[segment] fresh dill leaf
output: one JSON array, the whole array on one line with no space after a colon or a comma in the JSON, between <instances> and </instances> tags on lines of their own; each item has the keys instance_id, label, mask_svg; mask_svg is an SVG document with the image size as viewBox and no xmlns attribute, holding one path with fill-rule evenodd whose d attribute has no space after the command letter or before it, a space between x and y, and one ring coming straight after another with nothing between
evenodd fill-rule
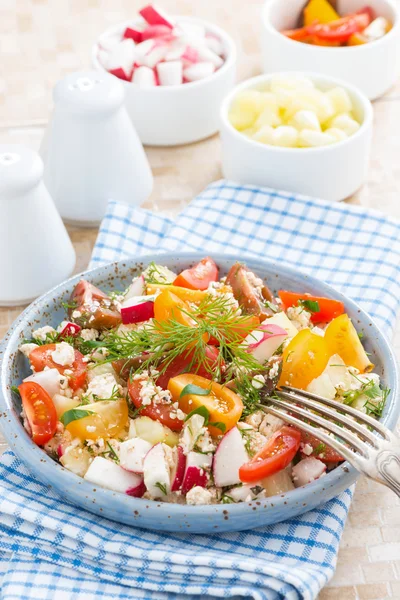
<instances>
[{"instance_id":1,"label":"fresh dill leaf","mask_svg":"<svg viewBox=\"0 0 400 600\"><path fill-rule=\"evenodd\" d=\"M168 272L166 268L160 265L157 265L153 260L148 266L144 272L144 277L147 284L156 284L165 285L171 283L168 276Z\"/></svg>"},{"instance_id":2,"label":"fresh dill leaf","mask_svg":"<svg viewBox=\"0 0 400 600\"><path fill-rule=\"evenodd\" d=\"M166 485L159 482L157 482L156 484L155 482L155 487L159 488L161 492L165 495L167 495L167 490Z\"/></svg>"},{"instance_id":3,"label":"fresh dill leaf","mask_svg":"<svg viewBox=\"0 0 400 600\"><path fill-rule=\"evenodd\" d=\"M223 494L220 500L222 504L228 504L235 503L235 500L230 496L226 494Z\"/></svg>"},{"instance_id":4,"label":"fresh dill leaf","mask_svg":"<svg viewBox=\"0 0 400 600\"><path fill-rule=\"evenodd\" d=\"M76 300L71 300L68 302L62 302L61 305L67 313L69 310L73 310L76 309L78 305Z\"/></svg>"},{"instance_id":5,"label":"fresh dill leaf","mask_svg":"<svg viewBox=\"0 0 400 600\"><path fill-rule=\"evenodd\" d=\"M364 337L364 333L363 331L359 331L361 332L357 332L359 333L357 334L360 340L362 340L365 336Z\"/></svg>"},{"instance_id":6,"label":"fresh dill leaf","mask_svg":"<svg viewBox=\"0 0 400 600\"><path fill-rule=\"evenodd\" d=\"M211 391L211 389L205 389L198 386L194 384L187 384L182 390L179 397L181 398L186 395L193 394L195 395L206 396L210 395Z\"/></svg>"},{"instance_id":7,"label":"fresh dill leaf","mask_svg":"<svg viewBox=\"0 0 400 600\"><path fill-rule=\"evenodd\" d=\"M92 397L94 402L107 401L113 401L117 400L121 398L121 394L117 385L113 385L112 392L109 398L102 398L97 396L96 394L92 394ZM86 395L85 399L87 400L88 398Z\"/></svg>"},{"instance_id":8,"label":"fresh dill leaf","mask_svg":"<svg viewBox=\"0 0 400 600\"><path fill-rule=\"evenodd\" d=\"M326 450L326 446L324 443L320 442L313 451L313 453L315 456L319 456L320 454L324 454Z\"/></svg>"},{"instance_id":9,"label":"fresh dill leaf","mask_svg":"<svg viewBox=\"0 0 400 600\"><path fill-rule=\"evenodd\" d=\"M113 447L110 443L111 442L107 441L107 445L109 449L110 450L106 451L109 455L110 458L116 462L120 463L119 462L119 458Z\"/></svg>"},{"instance_id":10,"label":"fresh dill leaf","mask_svg":"<svg viewBox=\"0 0 400 600\"><path fill-rule=\"evenodd\" d=\"M265 300L263 301L266 307L270 309L273 313L277 313L280 310L279 307L278 307L270 301L269 300Z\"/></svg>"},{"instance_id":11,"label":"fresh dill leaf","mask_svg":"<svg viewBox=\"0 0 400 600\"><path fill-rule=\"evenodd\" d=\"M382 417L383 411L385 407L387 398L390 392L390 388L385 388L381 390L379 396L382 398L377 402L372 402L373 398L377 398L377 396L372 397L370 396L366 398L368 398L364 405L365 411L366 409L366 414L374 417L378 419Z\"/></svg>"},{"instance_id":12,"label":"fresh dill leaf","mask_svg":"<svg viewBox=\"0 0 400 600\"><path fill-rule=\"evenodd\" d=\"M143 405L135 408L130 402L128 405L128 414L130 419L134 419L138 416L139 416L144 407Z\"/></svg>"},{"instance_id":13,"label":"fresh dill leaf","mask_svg":"<svg viewBox=\"0 0 400 600\"><path fill-rule=\"evenodd\" d=\"M251 458L255 455L255 451L252 448L252 443L251 430L241 429L240 428L240 433L242 437L246 451L250 458Z\"/></svg>"},{"instance_id":14,"label":"fresh dill leaf","mask_svg":"<svg viewBox=\"0 0 400 600\"><path fill-rule=\"evenodd\" d=\"M304 309L311 313L316 313L320 311L320 307L318 301L315 301L307 299L301 299L298 301L298 305Z\"/></svg>"},{"instance_id":15,"label":"fresh dill leaf","mask_svg":"<svg viewBox=\"0 0 400 600\"><path fill-rule=\"evenodd\" d=\"M11 391L19 396L20 396L20 392L17 386L13 385L11 387Z\"/></svg>"}]
</instances>

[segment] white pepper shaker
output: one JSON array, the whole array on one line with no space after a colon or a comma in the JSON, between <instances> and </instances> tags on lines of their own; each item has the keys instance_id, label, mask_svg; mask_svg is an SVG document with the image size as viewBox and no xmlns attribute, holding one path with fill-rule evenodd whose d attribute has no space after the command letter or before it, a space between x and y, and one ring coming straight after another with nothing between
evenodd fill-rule
<instances>
[{"instance_id":1,"label":"white pepper shaker","mask_svg":"<svg viewBox=\"0 0 400 600\"><path fill-rule=\"evenodd\" d=\"M133 205L140 205L149 197L153 184L153 178L145 152L124 106L125 91L121 82L110 74L93 71L87 71L69 74L55 86L53 97L55 105L53 115L43 141L41 151L45 165L44 180L64 220L77 225L95 226L103 219L109 199Z\"/></svg>"},{"instance_id":2,"label":"white pepper shaker","mask_svg":"<svg viewBox=\"0 0 400 600\"><path fill-rule=\"evenodd\" d=\"M43 182L43 163L38 154L23 146L16 144L0 145L0 306L9 306L27 303L70 276L75 266L75 252L65 227Z\"/></svg>"}]
</instances>

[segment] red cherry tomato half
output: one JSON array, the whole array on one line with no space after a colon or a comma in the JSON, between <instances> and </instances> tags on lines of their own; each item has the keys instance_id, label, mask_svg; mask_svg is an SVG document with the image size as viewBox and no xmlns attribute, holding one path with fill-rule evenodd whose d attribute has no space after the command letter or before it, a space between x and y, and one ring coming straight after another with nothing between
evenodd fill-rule
<instances>
[{"instance_id":1,"label":"red cherry tomato half","mask_svg":"<svg viewBox=\"0 0 400 600\"><path fill-rule=\"evenodd\" d=\"M54 435L56 431L57 421L57 413L53 402L47 391L43 389L40 385L35 382L24 382L18 386L22 401L23 408L31 430L32 439L36 444L41 446L47 443Z\"/></svg>"},{"instance_id":2,"label":"red cherry tomato half","mask_svg":"<svg viewBox=\"0 0 400 600\"><path fill-rule=\"evenodd\" d=\"M316 437L308 433L304 432L300 432L301 434L301 441L300 450L303 458L307 458L309 456L313 456L325 463L334 463L343 461L344 459L341 455L332 448L323 443ZM312 446L313 451L311 455L303 452L303 448L308 444Z\"/></svg>"},{"instance_id":3,"label":"red cherry tomato half","mask_svg":"<svg viewBox=\"0 0 400 600\"><path fill-rule=\"evenodd\" d=\"M302 294L284 290L280 290L278 293L284 307L286 309L290 307L296 306L302 301L310 301L317 302L319 306L319 310L312 313L311 320L313 323L324 322L328 322L345 312L344 304L340 301L324 297L314 296L306 293ZM307 310L306 305L304 310Z\"/></svg>"},{"instance_id":4,"label":"red cherry tomato half","mask_svg":"<svg viewBox=\"0 0 400 600\"><path fill-rule=\"evenodd\" d=\"M274 474L286 468L292 460L300 447L301 435L299 431L293 428L284 425L281 429L276 432L263 449L256 454L251 460L240 467L239 472L240 480L245 483L252 483Z\"/></svg>"},{"instance_id":5,"label":"red cherry tomato half","mask_svg":"<svg viewBox=\"0 0 400 600\"><path fill-rule=\"evenodd\" d=\"M62 375L67 370L72 371L72 375L68 376L69 381L69 385L74 391L84 386L87 375L87 366L83 359L83 355L78 350L74 350L75 355L75 359L72 365L63 366L56 363L52 358L52 353L56 348L56 344L46 344L36 348L29 354L29 359L34 370L37 372L43 371L45 367L56 368Z\"/></svg>"},{"instance_id":6,"label":"red cherry tomato half","mask_svg":"<svg viewBox=\"0 0 400 600\"><path fill-rule=\"evenodd\" d=\"M185 270L180 273L174 281L173 285L196 290L206 290L211 282L216 282L218 279L218 267L212 258L206 257L193 267Z\"/></svg>"},{"instance_id":7,"label":"red cherry tomato half","mask_svg":"<svg viewBox=\"0 0 400 600\"><path fill-rule=\"evenodd\" d=\"M206 346L205 351L204 364L199 364L193 363L194 351L182 355L170 362L165 371L161 373L157 380L157 385L166 390L170 379L187 372L190 366L190 372L211 380L218 366L223 370L225 366L224 360L219 359L219 353L218 349L212 346ZM160 371L162 368L161 364Z\"/></svg>"},{"instance_id":8,"label":"red cherry tomato half","mask_svg":"<svg viewBox=\"0 0 400 600\"><path fill-rule=\"evenodd\" d=\"M155 403L152 401L150 404L143 407L142 404L143 401L140 395L141 389L141 380L128 380L128 390L130 398L135 407L140 409L140 416L146 416L168 427L174 431L180 431L183 427L183 421L179 419L172 417L173 411L171 404Z\"/></svg>"}]
</instances>

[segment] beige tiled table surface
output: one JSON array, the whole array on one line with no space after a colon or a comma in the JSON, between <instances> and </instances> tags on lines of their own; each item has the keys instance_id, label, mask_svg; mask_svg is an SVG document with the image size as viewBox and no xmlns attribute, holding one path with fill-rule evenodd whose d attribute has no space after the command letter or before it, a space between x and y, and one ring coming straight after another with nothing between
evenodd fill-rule
<instances>
[{"instance_id":1,"label":"beige tiled table surface","mask_svg":"<svg viewBox=\"0 0 400 600\"><path fill-rule=\"evenodd\" d=\"M51 105L51 89L58 79L70 71L88 67L91 43L104 28L133 16L145 0L0 0L0 143L17 142L38 148ZM320 596L320 600L382 600L388 598L400 599L400 502L388 491L362 478L358 484L341 544L336 575ZM220 177L220 149L218 137L203 142L176 148L146 148L155 179L154 191L146 206L153 209L175 213L208 183ZM384 97L374 104L375 128L372 159L366 185L349 201L377 208L393 216L400 218L400 83ZM259 0L202 0L164 0L162 5L173 14L190 14L212 20L224 28L234 37L239 49L239 79L260 73L259 46L259 16L262 4ZM96 229L69 228L77 254L76 271L83 270L87 265L96 236ZM0 309L0 339L22 308ZM400 333L399 328L394 343L400 357Z\"/></svg>"}]
</instances>

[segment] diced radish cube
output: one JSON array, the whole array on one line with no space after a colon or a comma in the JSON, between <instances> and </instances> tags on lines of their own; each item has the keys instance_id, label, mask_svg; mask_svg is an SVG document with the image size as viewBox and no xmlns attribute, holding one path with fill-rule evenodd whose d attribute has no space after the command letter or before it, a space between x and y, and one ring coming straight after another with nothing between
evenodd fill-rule
<instances>
[{"instance_id":1,"label":"diced radish cube","mask_svg":"<svg viewBox=\"0 0 400 600\"><path fill-rule=\"evenodd\" d=\"M247 453L241 433L237 427L234 427L226 433L216 449L213 466L213 472L215 483L218 487L223 487L240 483L239 472L240 467L248 461L249 457Z\"/></svg>"},{"instance_id":2,"label":"diced radish cube","mask_svg":"<svg viewBox=\"0 0 400 600\"><path fill-rule=\"evenodd\" d=\"M132 39L125 39L121 42L110 51L108 61L108 71L123 80L130 81L135 60L135 45Z\"/></svg>"},{"instance_id":3,"label":"diced radish cube","mask_svg":"<svg viewBox=\"0 0 400 600\"><path fill-rule=\"evenodd\" d=\"M190 452L187 456L185 472L182 484L182 493L186 494L191 489L196 486L206 487L209 477L207 470L212 466L212 456L195 452Z\"/></svg>"},{"instance_id":4,"label":"diced radish cube","mask_svg":"<svg viewBox=\"0 0 400 600\"><path fill-rule=\"evenodd\" d=\"M199 55L198 51L194 48L187 46L184 53L182 55L182 60L183 60L188 63L195 63L199 61Z\"/></svg>"},{"instance_id":5,"label":"diced radish cube","mask_svg":"<svg viewBox=\"0 0 400 600\"><path fill-rule=\"evenodd\" d=\"M98 53L97 57L100 63L104 68L108 70L109 55L109 51L104 50L100 49L98 52Z\"/></svg>"},{"instance_id":6,"label":"diced radish cube","mask_svg":"<svg viewBox=\"0 0 400 600\"><path fill-rule=\"evenodd\" d=\"M220 38L214 34L210 33L206 33L205 38L205 40L207 47L220 57L224 54L224 48Z\"/></svg>"},{"instance_id":7,"label":"diced radish cube","mask_svg":"<svg viewBox=\"0 0 400 600\"><path fill-rule=\"evenodd\" d=\"M120 464L123 469L137 473L143 473L143 463L146 455L152 447L152 444L147 441L137 437L128 440L120 444Z\"/></svg>"},{"instance_id":8,"label":"diced radish cube","mask_svg":"<svg viewBox=\"0 0 400 600\"><path fill-rule=\"evenodd\" d=\"M24 381L32 381L38 384L48 393L51 398L60 393L60 375L59 371L55 368L51 369L47 369L34 374L24 379Z\"/></svg>"},{"instance_id":9,"label":"diced radish cube","mask_svg":"<svg viewBox=\"0 0 400 600\"><path fill-rule=\"evenodd\" d=\"M142 64L140 62L155 46L155 40L154 39L150 39L143 41L135 47L136 56L136 59L138 63L138 64Z\"/></svg>"},{"instance_id":10,"label":"diced radish cube","mask_svg":"<svg viewBox=\"0 0 400 600\"><path fill-rule=\"evenodd\" d=\"M121 466L102 457L96 456L84 476L84 479L96 485L99 485L117 492L125 493L137 497L141 497L145 490L142 477L133 473L124 470Z\"/></svg>"},{"instance_id":11,"label":"diced radish cube","mask_svg":"<svg viewBox=\"0 0 400 600\"><path fill-rule=\"evenodd\" d=\"M292 470L293 482L296 487L300 487L309 483L319 478L325 473L326 469L326 465L321 461L314 457L310 457L301 460L294 466Z\"/></svg>"},{"instance_id":12,"label":"diced radish cube","mask_svg":"<svg viewBox=\"0 0 400 600\"><path fill-rule=\"evenodd\" d=\"M159 443L152 447L145 457L143 465L144 475L144 481L147 489L153 498L164 498L170 491L170 476L169 469L166 458L164 448L162 443Z\"/></svg>"},{"instance_id":13,"label":"diced radish cube","mask_svg":"<svg viewBox=\"0 0 400 600\"><path fill-rule=\"evenodd\" d=\"M110 51L121 42L121 39L119 35L118 36L114 35L113 36L109 35L108 35L101 38L100 38L98 43L100 48L108 52Z\"/></svg>"},{"instance_id":14,"label":"diced radish cube","mask_svg":"<svg viewBox=\"0 0 400 600\"><path fill-rule=\"evenodd\" d=\"M140 66L134 70L132 78L132 82L136 84L141 87L153 87L157 85L156 77L154 71L148 67L144 66Z\"/></svg>"},{"instance_id":15,"label":"diced radish cube","mask_svg":"<svg viewBox=\"0 0 400 600\"><path fill-rule=\"evenodd\" d=\"M169 86L178 85L182 83L183 79L183 66L181 61L168 61L170 62L159 63L157 66L157 72L159 80L161 86Z\"/></svg>"},{"instance_id":16,"label":"diced radish cube","mask_svg":"<svg viewBox=\"0 0 400 600\"><path fill-rule=\"evenodd\" d=\"M125 38L131 39L136 43L138 44L143 41L142 34L143 36L143 29L145 28L139 28L141 27L134 25L136 26L130 26L126 28L124 33L123 36Z\"/></svg>"},{"instance_id":17,"label":"diced radish cube","mask_svg":"<svg viewBox=\"0 0 400 600\"><path fill-rule=\"evenodd\" d=\"M168 45L163 43L164 44L158 44L154 46L154 48L143 57L141 59L140 63L152 69L161 61L163 60L168 51Z\"/></svg>"},{"instance_id":18,"label":"diced radish cube","mask_svg":"<svg viewBox=\"0 0 400 600\"><path fill-rule=\"evenodd\" d=\"M182 446L176 446L176 461L171 473L171 491L178 491L181 487L182 482L184 477L186 464L186 457L183 451Z\"/></svg>"},{"instance_id":19,"label":"diced radish cube","mask_svg":"<svg viewBox=\"0 0 400 600\"><path fill-rule=\"evenodd\" d=\"M186 43L182 41L179 38L169 44L169 48L164 58L165 61L170 61L179 60L185 52L186 48Z\"/></svg>"},{"instance_id":20,"label":"diced radish cube","mask_svg":"<svg viewBox=\"0 0 400 600\"><path fill-rule=\"evenodd\" d=\"M154 5L149 5L139 11L140 15L146 20L149 25L164 25L173 30L174 25L170 19L160 9Z\"/></svg>"},{"instance_id":21,"label":"diced radish cube","mask_svg":"<svg viewBox=\"0 0 400 600\"><path fill-rule=\"evenodd\" d=\"M82 328L77 324L75 323L70 322L66 322L65 326L64 326L59 335L60 337L73 336L77 336L80 332Z\"/></svg>"},{"instance_id":22,"label":"diced radish cube","mask_svg":"<svg viewBox=\"0 0 400 600\"><path fill-rule=\"evenodd\" d=\"M141 41L144 41L148 39L158 38L166 36L170 36L171 32L170 28L164 25L149 25L143 32Z\"/></svg>"},{"instance_id":23,"label":"diced radish cube","mask_svg":"<svg viewBox=\"0 0 400 600\"><path fill-rule=\"evenodd\" d=\"M183 74L185 80L189 82L197 81L208 77L214 73L215 69L213 62L199 62L185 68Z\"/></svg>"},{"instance_id":24,"label":"diced radish cube","mask_svg":"<svg viewBox=\"0 0 400 600\"><path fill-rule=\"evenodd\" d=\"M155 296L142 296L125 300L121 308L121 313L122 323L125 324L137 323L146 321L154 317L154 304Z\"/></svg>"},{"instance_id":25,"label":"diced radish cube","mask_svg":"<svg viewBox=\"0 0 400 600\"><path fill-rule=\"evenodd\" d=\"M224 61L221 57L206 46L202 45L203 46L196 46L198 52L199 60L206 62L211 62L217 69L221 67Z\"/></svg>"}]
</instances>

